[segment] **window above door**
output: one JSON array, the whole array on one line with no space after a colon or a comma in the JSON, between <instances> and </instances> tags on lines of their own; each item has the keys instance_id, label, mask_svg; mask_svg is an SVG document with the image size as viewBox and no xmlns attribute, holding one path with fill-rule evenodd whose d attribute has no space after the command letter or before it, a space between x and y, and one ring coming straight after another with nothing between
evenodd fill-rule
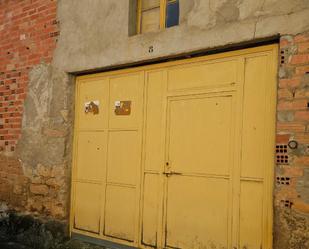
<instances>
[{"instance_id":1,"label":"window above door","mask_svg":"<svg viewBox=\"0 0 309 249\"><path fill-rule=\"evenodd\" d=\"M138 0L137 17L138 15L137 22L137 29L138 33L142 33L155 32L167 28L178 25L179 23L179 0Z\"/></svg>"}]
</instances>

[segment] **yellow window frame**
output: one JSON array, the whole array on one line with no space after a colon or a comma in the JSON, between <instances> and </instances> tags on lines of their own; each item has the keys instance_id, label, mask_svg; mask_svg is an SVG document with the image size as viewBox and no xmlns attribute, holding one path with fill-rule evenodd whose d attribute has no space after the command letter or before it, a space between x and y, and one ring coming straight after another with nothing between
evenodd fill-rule
<instances>
[{"instance_id":1,"label":"yellow window frame","mask_svg":"<svg viewBox=\"0 0 309 249\"><path fill-rule=\"evenodd\" d=\"M160 0L159 6L156 6L145 9L142 9L142 0L137 0L138 2L137 11L138 9L137 16L137 33L140 34L141 34L142 15L142 12L145 11L149 10L153 8L160 8L160 30L165 29L166 19L166 9L167 3L172 3L178 1L176 0Z\"/></svg>"}]
</instances>

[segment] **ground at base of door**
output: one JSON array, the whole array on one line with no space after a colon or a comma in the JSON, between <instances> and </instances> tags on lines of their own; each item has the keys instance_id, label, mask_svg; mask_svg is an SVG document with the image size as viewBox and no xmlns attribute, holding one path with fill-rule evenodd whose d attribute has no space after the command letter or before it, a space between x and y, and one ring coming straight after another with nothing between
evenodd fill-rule
<instances>
[{"instance_id":1,"label":"ground at base of door","mask_svg":"<svg viewBox=\"0 0 309 249\"><path fill-rule=\"evenodd\" d=\"M26 215L19 215L13 212L3 213L0 212L0 249L109 249L104 247L103 247L81 242L81 241L73 239L70 240L67 234L68 229L67 224L61 222L49 220L45 221Z\"/></svg>"},{"instance_id":2,"label":"ground at base of door","mask_svg":"<svg viewBox=\"0 0 309 249\"><path fill-rule=\"evenodd\" d=\"M55 247L35 247L35 248L28 246L23 245L18 243L12 242L3 242L5 243L0 242L0 248L3 249L46 249L44 248L53 249L109 249L107 248L90 244L81 242L76 240L72 240L67 242L62 245L58 245Z\"/></svg>"}]
</instances>

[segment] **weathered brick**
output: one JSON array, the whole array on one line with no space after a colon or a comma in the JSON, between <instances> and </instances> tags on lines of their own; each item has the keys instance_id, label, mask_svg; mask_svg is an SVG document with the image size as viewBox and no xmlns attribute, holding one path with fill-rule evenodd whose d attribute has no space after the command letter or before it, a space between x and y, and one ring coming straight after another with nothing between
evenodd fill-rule
<instances>
[{"instance_id":1,"label":"weathered brick","mask_svg":"<svg viewBox=\"0 0 309 249\"><path fill-rule=\"evenodd\" d=\"M284 174L285 176L294 177L299 177L303 176L304 172L304 169L302 167L298 167L292 166L294 167L288 166L287 165L284 169Z\"/></svg>"},{"instance_id":2,"label":"weathered brick","mask_svg":"<svg viewBox=\"0 0 309 249\"><path fill-rule=\"evenodd\" d=\"M300 34L296 36L295 36L294 40L296 43L309 41L309 34L305 33L306 34Z\"/></svg>"},{"instance_id":3,"label":"weathered brick","mask_svg":"<svg viewBox=\"0 0 309 249\"><path fill-rule=\"evenodd\" d=\"M301 78L299 77L293 77L295 78L287 79L280 79L279 83L279 87L282 88L294 88L299 86L301 82Z\"/></svg>"},{"instance_id":4,"label":"weathered brick","mask_svg":"<svg viewBox=\"0 0 309 249\"><path fill-rule=\"evenodd\" d=\"M299 64L304 64L308 63L309 59L309 54L298 54L293 56L292 55L291 63L292 65Z\"/></svg>"},{"instance_id":5,"label":"weathered brick","mask_svg":"<svg viewBox=\"0 0 309 249\"><path fill-rule=\"evenodd\" d=\"M297 111L295 114L295 120L309 122L309 112L308 110L306 111Z\"/></svg>"},{"instance_id":6,"label":"weathered brick","mask_svg":"<svg viewBox=\"0 0 309 249\"><path fill-rule=\"evenodd\" d=\"M295 92L295 98L309 98L309 90L305 88L301 88L303 89L297 89Z\"/></svg>"},{"instance_id":7,"label":"weathered brick","mask_svg":"<svg viewBox=\"0 0 309 249\"><path fill-rule=\"evenodd\" d=\"M309 167L309 156L299 156L301 157L296 157L294 160L294 164L298 166L305 166Z\"/></svg>"},{"instance_id":8,"label":"weathered brick","mask_svg":"<svg viewBox=\"0 0 309 249\"><path fill-rule=\"evenodd\" d=\"M297 76L307 74L305 73L309 73L309 65L304 65L306 66L300 66L296 67L295 71Z\"/></svg>"},{"instance_id":9,"label":"weathered brick","mask_svg":"<svg viewBox=\"0 0 309 249\"><path fill-rule=\"evenodd\" d=\"M37 172L38 176L46 177L50 177L51 173L51 169L48 167L44 166L41 164L40 163L37 167Z\"/></svg>"},{"instance_id":10,"label":"weathered brick","mask_svg":"<svg viewBox=\"0 0 309 249\"><path fill-rule=\"evenodd\" d=\"M30 187L30 192L37 195L47 195L49 192L49 188L45 185L31 184Z\"/></svg>"},{"instance_id":11,"label":"weathered brick","mask_svg":"<svg viewBox=\"0 0 309 249\"><path fill-rule=\"evenodd\" d=\"M45 135L51 137L64 137L66 135L66 131L62 130L58 130L46 128L44 128L43 133Z\"/></svg>"},{"instance_id":12,"label":"weathered brick","mask_svg":"<svg viewBox=\"0 0 309 249\"><path fill-rule=\"evenodd\" d=\"M283 89L279 89L278 92L278 99L292 99L293 97L293 93L291 92L292 91L286 88Z\"/></svg>"},{"instance_id":13,"label":"weathered brick","mask_svg":"<svg viewBox=\"0 0 309 249\"><path fill-rule=\"evenodd\" d=\"M277 128L278 132L284 131L285 132L304 132L306 128L306 126L305 125L301 123L292 122L280 123L281 122L277 123Z\"/></svg>"},{"instance_id":14,"label":"weathered brick","mask_svg":"<svg viewBox=\"0 0 309 249\"><path fill-rule=\"evenodd\" d=\"M309 144L309 137L308 126L307 128L307 132L305 133L297 133L295 136L295 140L302 144Z\"/></svg>"},{"instance_id":15,"label":"weathered brick","mask_svg":"<svg viewBox=\"0 0 309 249\"><path fill-rule=\"evenodd\" d=\"M301 212L305 213L309 213L309 204L306 203L300 199L297 199L293 201L293 209L294 209Z\"/></svg>"},{"instance_id":16,"label":"weathered brick","mask_svg":"<svg viewBox=\"0 0 309 249\"><path fill-rule=\"evenodd\" d=\"M278 110L302 110L307 109L307 102L309 102L305 99L300 99L302 100L285 101L283 100L279 101L278 106Z\"/></svg>"},{"instance_id":17,"label":"weathered brick","mask_svg":"<svg viewBox=\"0 0 309 249\"><path fill-rule=\"evenodd\" d=\"M298 46L298 52L300 53L304 53L309 52L309 42L305 42L303 43L299 43Z\"/></svg>"},{"instance_id":18,"label":"weathered brick","mask_svg":"<svg viewBox=\"0 0 309 249\"><path fill-rule=\"evenodd\" d=\"M281 144L287 144L291 136L290 134L277 134L276 139L276 143Z\"/></svg>"}]
</instances>

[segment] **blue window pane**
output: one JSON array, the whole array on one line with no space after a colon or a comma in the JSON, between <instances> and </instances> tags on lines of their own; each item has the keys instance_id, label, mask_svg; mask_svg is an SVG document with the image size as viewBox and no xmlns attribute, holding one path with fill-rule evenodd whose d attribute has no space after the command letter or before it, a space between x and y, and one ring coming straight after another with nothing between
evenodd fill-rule
<instances>
[{"instance_id":1,"label":"blue window pane","mask_svg":"<svg viewBox=\"0 0 309 249\"><path fill-rule=\"evenodd\" d=\"M166 28L171 27L179 24L179 0L177 0L177 1L169 3L167 3L166 16Z\"/></svg>"}]
</instances>

